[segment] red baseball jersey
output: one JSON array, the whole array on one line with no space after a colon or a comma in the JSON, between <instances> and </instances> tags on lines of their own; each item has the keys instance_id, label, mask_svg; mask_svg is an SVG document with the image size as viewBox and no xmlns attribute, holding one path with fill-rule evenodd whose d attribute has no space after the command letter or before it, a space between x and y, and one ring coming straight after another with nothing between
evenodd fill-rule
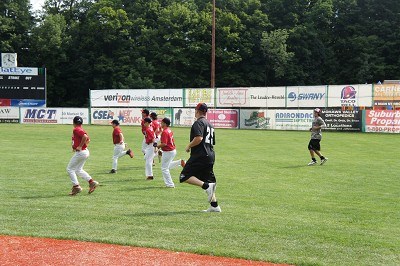
<instances>
[{"instance_id":1,"label":"red baseball jersey","mask_svg":"<svg viewBox=\"0 0 400 266\"><path fill-rule=\"evenodd\" d=\"M72 141L72 145L73 149L76 149L80 144L84 135L87 134L83 129L81 126L78 126L73 129ZM89 141L89 137L88 135L88 139L86 143L82 146L82 150L84 150L87 148L87 144Z\"/></svg>"},{"instance_id":2,"label":"red baseball jersey","mask_svg":"<svg viewBox=\"0 0 400 266\"><path fill-rule=\"evenodd\" d=\"M146 144L150 144L154 142L155 136L153 128L150 125L149 127L145 127L145 140Z\"/></svg>"},{"instance_id":3,"label":"red baseball jersey","mask_svg":"<svg viewBox=\"0 0 400 266\"><path fill-rule=\"evenodd\" d=\"M161 127L160 122L157 120L153 120L151 124L151 126L152 126L156 137L160 137L159 136L162 130Z\"/></svg>"},{"instance_id":4,"label":"red baseball jersey","mask_svg":"<svg viewBox=\"0 0 400 266\"><path fill-rule=\"evenodd\" d=\"M145 135L146 127L144 125L144 119L150 116L147 116L143 118L141 122L141 126L143 135Z\"/></svg>"},{"instance_id":5,"label":"red baseball jersey","mask_svg":"<svg viewBox=\"0 0 400 266\"><path fill-rule=\"evenodd\" d=\"M113 139L113 143L115 144L119 144L121 142L121 138L120 135L122 132L119 126L116 126L113 131L112 135Z\"/></svg>"},{"instance_id":6,"label":"red baseball jersey","mask_svg":"<svg viewBox=\"0 0 400 266\"><path fill-rule=\"evenodd\" d=\"M163 151L171 151L176 149L175 143L174 142L173 133L170 128L166 128L162 131L161 136L161 143L165 144L167 145L162 148Z\"/></svg>"}]
</instances>

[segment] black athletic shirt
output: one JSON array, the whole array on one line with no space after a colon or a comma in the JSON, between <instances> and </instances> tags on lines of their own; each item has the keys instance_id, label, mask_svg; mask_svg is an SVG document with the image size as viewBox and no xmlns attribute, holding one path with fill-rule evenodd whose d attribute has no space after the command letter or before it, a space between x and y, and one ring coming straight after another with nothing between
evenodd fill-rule
<instances>
[{"instance_id":1,"label":"black athletic shirt","mask_svg":"<svg viewBox=\"0 0 400 266\"><path fill-rule=\"evenodd\" d=\"M202 117L193 123L191 128L190 139L191 142L196 136L203 136L202 142L198 145L191 148L191 156L193 159L205 157L208 158L209 162L214 163L215 159L215 155L213 145L215 145L215 136L214 127L210 124L206 118Z\"/></svg>"}]
</instances>

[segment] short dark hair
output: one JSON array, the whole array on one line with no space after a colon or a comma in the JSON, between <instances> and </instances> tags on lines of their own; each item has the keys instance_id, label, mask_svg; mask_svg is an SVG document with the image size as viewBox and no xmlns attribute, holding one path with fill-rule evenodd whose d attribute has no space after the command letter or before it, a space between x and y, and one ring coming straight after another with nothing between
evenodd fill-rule
<instances>
[{"instance_id":1,"label":"short dark hair","mask_svg":"<svg viewBox=\"0 0 400 266\"><path fill-rule=\"evenodd\" d=\"M162 119L162 123L163 122L168 126L170 126L171 121L170 120L170 119L166 117Z\"/></svg>"},{"instance_id":2,"label":"short dark hair","mask_svg":"<svg viewBox=\"0 0 400 266\"><path fill-rule=\"evenodd\" d=\"M157 119L157 114L155 112L151 112L153 113L150 113L150 117L154 119L152 120Z\"/></svg>"},{"instance_id":3,"label":"short dark hair","mask_svg":"<svg viewBox=\"0 0 400 266\"><path fill-rule=\"evenodd\" d=\"M146 113L144 114L149 115L149 113L150 113L148 109L144 109L143 108L142 113Z\"/></svg>"},{"instance_id":4,"label":"short dark hair","mask_svg":"<svg viewBox=\"0 0 400 266\"><path fill-rule=\"evenodd\" d=\"M120 124L118 120L113 120L111 123L118 126Z\"/></svg>"},{"instance_id":5,"label":"short dark hair","mask_svg":"<svg viewBox=\"0 0 400 266\"><path fill-rule=\"evenodd\" d=\"M152 120L151 119L147 117L147 118L144 119L145 124L147 122L148 123L152 123Z\"/></svg>"}]
</instances>

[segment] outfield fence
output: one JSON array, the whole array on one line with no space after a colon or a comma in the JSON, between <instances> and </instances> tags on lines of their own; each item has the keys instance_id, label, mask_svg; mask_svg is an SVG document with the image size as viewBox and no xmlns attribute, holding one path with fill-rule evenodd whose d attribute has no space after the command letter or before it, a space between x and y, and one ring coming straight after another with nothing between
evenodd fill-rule
<instances>
[{"instance_id":1,"label":"outfield fence","mask_svg":"<svg viewBox=\"0 0 400 266\"><path fill-rule=\"evenodd\" d=\"M38 124L71 124L74 116L78 115L82 116L86 124L107 125L114 119L120 120L121 125L141 125L141 109L146 108L157 113L160 120L165 117L171 118L172 126L191 126L195 120L194 108L200 101L205 103L210 107L206 117L218 128L250 129L289 130L309 130L313 117L313 109L317 107L322 109L322 117L327 125L326 130L343 131L400 133L400 84L359 84L355 85L334 85L283 87L214 88L157 89L117 90L90 90L90 108L71 108L21 107L0 107L0 122L5 123Z\"/></svg>"}]
</instances>

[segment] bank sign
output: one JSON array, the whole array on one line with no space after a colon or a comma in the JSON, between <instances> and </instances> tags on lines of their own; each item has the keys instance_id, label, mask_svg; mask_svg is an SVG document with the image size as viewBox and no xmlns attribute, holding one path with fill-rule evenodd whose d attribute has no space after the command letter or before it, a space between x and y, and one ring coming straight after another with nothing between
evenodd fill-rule
<instances>
[{"instance_id":1,"label":"bank sign","mask_svg":"<svg viewBox=\"0 0 400 266\"><path fill-rule=\"evenodd\" d=\"M92 107L179 107L183 106L183 89L137 89L135 90L90 90L90 101Z\"/></svg>"},{"instance_id":2,"label":"bank sign","mask_svg":"<svg viewBox=\"0 0 400 266\"><path fill-rule=\"evenodd\" d=\"M292 86L286 88L286 103L287 107L326 107L327 90L327 86Z\"/></svg>"}]
</instances>

